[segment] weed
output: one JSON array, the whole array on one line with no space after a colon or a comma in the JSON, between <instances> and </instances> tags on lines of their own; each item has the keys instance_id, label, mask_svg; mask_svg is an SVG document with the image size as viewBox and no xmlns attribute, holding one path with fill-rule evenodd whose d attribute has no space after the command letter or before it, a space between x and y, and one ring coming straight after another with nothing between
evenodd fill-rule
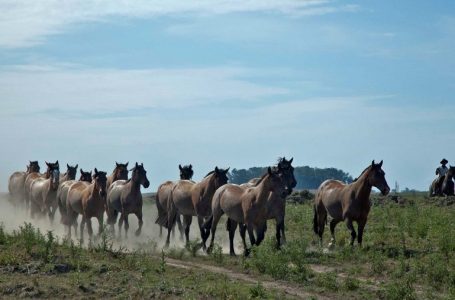
<instances>
[{"instance_id":1,"label":"weed","mask_svg":"<svg viewBox=\"0 0 455 300\"><path fill-rule=\"evenodd\" d=\"M251 287L250 290L250 298L253 299L258 299L256 298L262 299L266 298L266 293L265 289L261 283L259 282L257 282L257 284Z\"/></svg>"},{"instance_id":2,"label":"weed","mask_svg":"<svg viewBox=\"0 0 455 300\"><path fill-rule=\"evenodd\" d=\"M224 257L222 251L222 247L219 245L215 243L213 246L212 250L210 254L211 256L217 264L222 265L224 261Z\"/></svg>"}]
</instances>

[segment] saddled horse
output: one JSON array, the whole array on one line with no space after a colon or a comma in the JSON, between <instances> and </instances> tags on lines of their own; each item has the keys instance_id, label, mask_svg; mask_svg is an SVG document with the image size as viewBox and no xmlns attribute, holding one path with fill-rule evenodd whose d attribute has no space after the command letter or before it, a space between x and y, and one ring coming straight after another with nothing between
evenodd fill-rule
<instances>
[{"instance_id":1,"label":"saddled horse","mask_svg":"<svg viewBox=\"0 0 455 300\"><path fill-rule=\"evenodd\" d=\"M66 208L68 191L71 186L72 185L78 181L75 180L68 180L60 184L57 193L57 201L61 218L61 223L66 226L68 222ZM92 172L85 172L81 169L80 168L80 172L81 174L79 180L80 181L84 182L91 183L92 179ZM74 228L77 230L77 227Z\"/></svg>"},{"instance_id":2,"label":"saddled horse","mask_svg":"<svg viewBox=\"0 0 455 300\"><path fill-rule=\"evenodd\" d=\"M235 184L227 184L217 189L213 197L212 204L211 231L211 242L209 248L209 252L212 248L214 243L216 228L219 221L222 215L226 214L229 219L228 224L230 247L230 254L235 256L233 241L236 228L240 223L240 231L246 255L248 251L245 239L245 231L248 230L251 245L258 245L257 241L254 236L254 229L258 229L262 228L267 215L267 202L271 193L278 194L280 198L284 198L287 194L287 186L282 174L277 170L273 170L269 167L266 174L252 187L241 187Z\"/></svg>"},{"instance_id":3,"label":"saddled horse","mask_svg":"<svg viewBox=\"0 0 455 300\"><path fill-rule=\"evenodd\" d=\"M112 174L107 177L107 190L109 190L110 185L114 182L118 180L127 180L128 178L128 166L129 162L125 163L127 164L117 163L116 161L116 166L113 171Z\"/></svg>"},{"instance_id":4,"label":"saddled horse","mask_svg":"<svg viewBox=\"0 0 455 300\"><path fill-rule=\"evenodd\" d=\"M159 186L156 195L156 203L158 214L155 224L159 224L163 222L163 219L166 223L167 219L167 213L168 203L169 197L175 182L171 181L166 181ZM194 172L193 173L192 164L183 166L179 165L180 176L180 180L191 180ZM176 222L182 238L184 233L183 228L181 221L180 216L176 216ZM163 226L160 225L160 238L162 235L162 230Z\"/></svg>"},{"instance_id":5,"label":"saddled horse","mask_svg":"<svg viewBox=\"0 0 455 300\"><path fill-rule=\"evenodd\" d=\"M455 174L455 171L453 170L455 167L449 166L449 169L445 175L437 178L433 180L432 184L430 185L429 194L430 197L447 195L448 196L454 195L453 178Z\"/></svg>"},{"instance_id":6,"label":"saddled horse","mask_svg":"<svg viewBox=\"0 0 455 300\"><path fill-rule=\"evenodd\" d=\"M180 180L176 182L169 196L167 216L169 217L159 225L165 226L168 230L166 242L166 246L169 246L171 232L178 215L183 215L186 243L189 244L189 233L193 215L197 216L204 249L206 248L205 241L208 237L209 231L204 228L204 218L211 217L211 203L213 195L217 189L227 183L228 179L227 174L229 168L225 170L215 167L215 169L207 174L202 181L197 183L189 180Z\"/></svg>"},{"instance_id":7,"label":"saddled horse","mask_svg":"<svg viewBox=\"0 0 455 300\"><path fill-rule=\"evenodd\" d=\"M148 188L150 184L146 174L147 173L142 164L140 166L136 161L136 164L132 171L131 179L127 180L118 180L112 183L108 192L106 212L108 216L108 223L111 227L111 231L114 232L114 225L117 220L118 213L120 213L119 226L119 235L121 235L121 228L124 222L125 226L125 237L127 237L127 233L129 228L128 215L133 214L137 215L139 228L135 231L136 237L140 235L143 224L142 211L143 202L140 188L141 184L144 188Z\"/></svg>"},{"instance_id":8,"label":"saddled horse","mask_svg":"<svg viewBox=\"0 0 455 300\"><path fill-rule=\"evenodd\" d=\"M448 171L445 176L442 186L442 193L447 196L453 196L455 191L454 190L454 183L453 179L455 175L455 167L451 166L450 166Z\"/></svg>"},{"instance_id":9,"label":"saddled horse","mask_svg":"<svg viewBox=\"0 0 455 300\"><path fill-rule=\"evenodd\" d=\"M101 234L103 230L103 222L105 209L106 195L106 183L107 181L106 172L99 171L95 168L92 182L90 183L83 181L79 181L71 185L68 191L66 209L67 216L68 236L71 237L71 226L77 226L77 221L78 215L82 215L82 220L80 226L80 236L82 241L85 225L86 223L90 240L93 234L91 219L94 217L98 219L99 229L99 234Z\"/></svg>"},{"instance_id":10,"label":"saddled horse","mask_svg":"<svg viewBox=\"0 0 455 300\"><path fill-rule=\"evenodd\" d=\"M283 174L283 177L286 182L288 194L284 197L278 194L271 192L267 201L267 209L266 220L275 219L276 227L276 232L277 248L279 249L282 244L286 242L285 231L285 214L286 196L287 196L292 193L292 189L298 184L294 176L294 167L292 166L293 158L287 161L284 156L283 158L279 158L277 166L273 167L273 170L277 170ZM264 228L256 229L256 234L259 240L258 243L261 242L267 227L267 223L264 221ZM239 185L242 187L248 187L255 186L260 179L261 178L253 178L245 184Z\"/></svg>"},{"instance_id":11,"label":"saddled horse","mask_svg":"<svg viewBox=\"0 0 455 300\"><path fill-rule=\"evenodd\" d=\"M8 189L10 197L14 204L22 204L22 203L26 205L27 210L29 202L25 199L25 182L27 175L34 172L39 173L40 169L39 165L37 161L29 161L29 165L26 166L26 172L20 171L14 172L9 178L8 185Z\"/></svg>"},{"instance_id":12,"label":"saddled horse","mask_svg":"<svg viewBox=\"0 0 455 300\"><path fill-rule=\"evenodd\" d=\"M67 170L64 174L60 174L60 184L69 180L75 180L76 174L77 174L78 164L75 164L77 165L73 167L68 164L67 165Z\"/></svg>"},{"instance_id":13,"label":"saddled horse","mask_svg":"<svg viewBox=\"0 0 455 300\"><path fill-rule=\"evenodd\" d=\"M382 169L383 161L376 165L373 159L371 166L367 167L357 179L352 184L346 184L337 180L327 180L322 183L318 189L315 197L314 208L313 228L315 233L319 236L321 244L325 225L327 220L327 213L331 216L330 228L332 239L330 246L335 244L335 226L342 221L346 221L347 227L351 232L351 245L353 245L357 235L357 240L360 246L362 243L363 233L370 209L371 204L369 199L372 187L378 188L383 195L387 195L390 189L385 178L385 174ZM354 220L358 225L358 236L353 225Z\"/></svg>"},{"instance_id":14,"label":"saddled horse","mask_svg":"<svg viewBox=\"0 0 455 300\"><path fill-rule=\"evenodd\" d=\"M46 212L48 215L51 222L52 223L54 219L55 213L57 206L56 197L59 184L60 177L59 164L50 164L46 163L49 168L49 178L39 177L32 181L30 188L31 210L31 216L34 217L35 213L41 213Z\"/></svg>"}]
</instances>

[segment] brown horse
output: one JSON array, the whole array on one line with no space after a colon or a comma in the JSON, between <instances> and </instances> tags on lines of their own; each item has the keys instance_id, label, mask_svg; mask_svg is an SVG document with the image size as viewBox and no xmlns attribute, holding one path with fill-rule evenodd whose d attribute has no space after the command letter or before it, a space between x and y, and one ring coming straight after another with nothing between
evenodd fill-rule
<instances>
[{"instance_id":1,"label":"brown horse","mask_svg":"<svg viewBox=\"0 0 455 300\"><path fill-rule=\"evenodd\" d=\"M442 193L447 196L453 196L454 194L454 183L453 179L455 175L455 167L450 166L448 171L445 176L442 186Z\"/></svg>"},{"instance_id":2,"label":"brown horse","mask_svg":"<svg viewBox=\"0 0 455 300\"><path fill-rule=\"evenodd\" d=\"M188 180L180 180L176 182L169 196L167 216L167 222L163 221L160 225L165 226L168 230L166 242L166 248L170 244L170 235L178 214L183 215L186 243L189 244L189 232L192 221L192 216L197 216L204 249L206 248L205 241L208 237L209 231L204 228L204 218L211 217L211 202L213 195L218 188L227 183L228 179L227 174L229 168L225 170L215 167L215 169L207 174L202 181L198 183Z\"/></svg>"},{"instance_id":3,"label":"brown horse","mask_svg":"<svg viewBox=\"0 0 455 300\"><path fill-rule=\"evenodd\" d=\"M83 238L84 227L86 223L90 239L92 238L93 232L91 221L91 218L95 217L98 219L99 227L99 234L101 234L103 230L103 223L106 198L106 183L107 181L106 172L98 171L95 167L92 183L80 181L72 184L68 191L66 209L67 216L68 236L71 237L71 225L77 226L77 218L79 214L82 215L82 220L80 226L80 231L81 241Z\"/></svg>"},{"instance_id":4,"label":"brown horse","mask_svg":"<svg viewBox=\"0 0 455 300\"><path fill-rule=\"evenodd\" d=\"M60 184L57 193L57 201L61 218L61 223L68 226L67 221L68 223L66 208L68 191L72 184L76 183L78 181L72 180L68 180ZM79 180L79 181L91 183L92 179L92 172L85 172L81 169L80 168L80 172L81 174Z\"/></svg>"},{"instance_id":5,"label":"brown horse","mask_svg":"<svg viewBox=\"0 0 455 300\"><path fill-rule=\"evenodd\" d=\"M78 163L77 165L73 167L67 164L67 172L63 173L65 174L60 174L60 184L69 180L75 180L76 175L78 167Z\"/></svg>"},{"instance_id":6,"label":"brown horse","mask_svg":"<svg viewBox=\"0 0 455 300\"><path fill-rule=\"evenodd\" d=\"M48 178L40 177L36 178L31 184L30 190L31 208L31 216L34 217L34 214L38 212L38 213L47 212L51 223L53 222L55 213L57 206L56 197L59 184L60 174L59 167L59 163L53 164L45 163L48 165L50 174Z\"/></svg>"},{"instance_id":7,"label":"brown horse","mask_svg":"<svg viewBox=\"0 0 455 300\"><path fill-rule=\"evenodd\" d=\"M34 180L40 177L48 178L50 177L51 169L52 168L59 164L58 160L54 163L48 163L46 162L47 169L45 173L43 174L42 174L38 172L29 172L31 173L26 176L24 187L24 191L25 199L27 203L26 206L29 207L30 200L30 189L32 184Z\"/></svg>"},{"instance_id":8,"label":"brown horse","mask_svg":"<svg viewBox=\"0 0 455 300\"><path fill-rule=\"evenodd\" d=\"M124 222L125 224L125 237L127 237L127 233L129 228L128 215L132 213L136 215L138 219L139 227L135 233L137 237L140 235L143 224L142 213L142 208L143 202L140 188L141 184L144 188L148 188L150 184L147 178L146 171L143 166L143 164L139 165L137 161L135 166L132 170L132 175L130 180L116 180L109 188L107 200L107 207L106 209L108 217L108 222L111 226L111 231L114 232L114 225L117 220L118 213L122 213L119 220L119 235L121 235L121 228Z\"/></svg>"},{"instance_id":9,"label":"brown horse","mask_svg":"<svg viewBox=\"0 0 455 300\"><path fill-rule=\"evenodd\" d=\"M212 203L211 242L209 248L209 252L212 248L214 243L216 228L219 221L222 215L226 214L229 219L228 225L230 244L230 254L235 255L233 243L234 235L238 224L241 224L240 231L246 255L248 251L245 239L245 230L248 230L251 245L257 245L253 230L256 228L262 228L267 215L267 202L271 193L278 194L280 198L284 198L288 194L286 183L281 173L277 170L273 170L269 167L267 173L259 180L255 186L249 187L241 187L235 184L227 184L217 189L213 197Z\"/></svg>"},{"instance_id":10,"label":"brown horse","mask_svg":"<svg viewBox=\"0 0 455 300\"><path fill-rule=\"evenodd\" d=\"M286 242L285 231L285 213L286 197L271 192L267 201L267 209L266 220L275 219L277 247L279 249L282 244ZM292 166L293 158L287 161L284 156L283 158L279 158L277 166L273 167L273 170L277 170L282 173L287 186L288 195L292 193L292 189L298 184L294 176L294 167ZM256 234L258 238L257 244L260 244L267 229L267 223L264 221L264 227L256 230ZM247 187L255 186L260 179L261 178L254 178L240 186Z\"/></svg>"},{"instance_id":11,"label":"brown horse","mask_svg":"<svg viewBox=\"0 0 455 300\"><path fill-rule=\"evenodd\" d=\"M166 181L159 186L156 195L156 203L158 214L158 216L155 222L156 224L160 224L162 219L167 220L167 211L169 196L173 187L176 182L170 181ZM179 165L180 176L180 180L191 180L194 172L193 173L192 164L184 166ZM176 221L182 238L183 240L183 227L181 221L180 216L176 216ZM160 225L160 238L162 235L162 230L163 226Z\"/></svg>"},{"instance_id":12,"label":"brown horse","mask_svg":"<svg viewBox=\"0 0 455 300\"><path fill-rule=\"evenodd\" d=\"M10 197L14 204L18 204L18 203L26 205L26 209L28 209L29 202L25 198L25 181L27 176L31 173L35 172L39 173L40 168L37 161L30 161L28 166L26 166L26 172L21 171L15 172L9 177L8 185L8 189Z\"/></svg>"},{"instance_id":13,"label":"brown horse","mask_svg":"<svg viewBox=\"0 0 455 300\"><path fill-rule=\"evenodd\" d=\"M112 173L112 174L107 177L107 190L109 190L110 185L114 182L118 180L127 180L128 178L128 166L129 162L125 163L127 164L117 163L116 161L116 166Z\"/></svg>"},{"instance_id":14,"label":"brown horse","mask_svg":"<svg viewBox=\"0 0 455 300\"><path fill-rule=\"evenodd\" d=\"M335 226L340 222L345 220L348 228L351 232L351 245L353 245L357 235L357 240L360 246L362 243L363 233L370 209L371 204L369 199L372 187L378 188L383 195L387 195L390 190L385 178L385 174L382 168L383 161L376 165L373 159L372 164L364 170L360 176L353 183L348 184L335 180L327 180L322 183L318 189L315 197L313 227L315 233L319 235L320 241L322 245L322 238L328 214L332 217L330 224L330 228L332 239L330 245L335 245ZM353 225L354 220L358 225L358 237Z\"/></svg>"}]
</instances>

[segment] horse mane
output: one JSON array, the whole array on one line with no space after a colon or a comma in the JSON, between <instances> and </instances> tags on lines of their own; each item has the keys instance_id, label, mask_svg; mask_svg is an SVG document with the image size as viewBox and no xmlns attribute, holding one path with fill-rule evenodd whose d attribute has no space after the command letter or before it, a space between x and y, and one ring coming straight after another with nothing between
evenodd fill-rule
<instances>
[{"instance_id":1,"label":"horse mane","mask_svg":"<svg viewBox=\"0 0 455 300\"><path fill-rule=\"evenodd\" d=\"M358 177L353 180L353 182L356 182L361 176L362 178L362 176L366 171L370 169L371 166L368 166L368 167L364 169Z\"/></svg>"},{"instance_id":2,"label":"horse mane","mask_svg":"<svg viewBox=\"0 0 455 300\"><path fill-rule=\"evenodd\" d=\"M206 178L214 173L215 173L214 169L213 171L211 171L205 176L203 177Z\"/></svg>"}]
</instances>

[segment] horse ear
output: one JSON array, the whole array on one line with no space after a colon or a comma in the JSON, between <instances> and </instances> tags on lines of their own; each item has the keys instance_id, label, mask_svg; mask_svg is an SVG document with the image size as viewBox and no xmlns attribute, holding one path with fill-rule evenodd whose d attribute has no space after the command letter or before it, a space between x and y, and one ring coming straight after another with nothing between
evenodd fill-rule
<instances>
[{"instance_id":1,"label":"horse ear","mask_svg":"<svg viewBox=\"0 0 455 300\"><path fill-rule=\"evenodd\" d=\"M224 172L225 174L229 172L230 167L228 167Z\"/></svg>"},{"instance_id":2,"label":"horse ear","mask_svg":"<svg viewBox=\"0 0 455 300\"><path fill-rule=\"evenodd\" d=\"M80 173L83 173L83 171L81 167L80 169Z\"/></svg>"},{"instance_id":3,"label":"horse ear","mask_svg":"<svg viewBox=\"0 0 455 300\"><path fill-rule=\"evenodd\" d=\"M128 161L125 165L125 167L128 167L129 162Z\"/></svg>"},{"instance_id":4,"label":"horse ear","mask_svg":"<svg viewBox=\"0 0 455 300\"><path fill-rule=\"evenodd\" d=\"M269 165L267 172L268 170L268 174L271 175L272 175L272 170L270 166Z\"/></svg>"},{"instance_id":5,"label":"horse ear","mask_svg":"<svg viewBox=\"0 0 455 300\"><path fill-rule=\"evenodd\" d=\"M293 156L289 161L289 163L292 163L293 161Z\"/></svg>"},{"instance_id":6,"label":"horse ear","mask_svg":"<svg viewBox=\"0 0 455 300\"><path fill-rule=\"evenodd\" d=\"M68 163L67 162L67 167L69 170L70 167Z\"/></svg>"},{"instance_id":7,"label":"horse ear","mask_svg":"<svg viewBox=\"0 0 455 300\"><path fill-rule=\"evenodd\" d=\"M218 173L219 173L219 170L217 166L215 168L215 172Z\"/></svg>"},{"instance_id":8,"label":"horse ear","mask_svg":"<svg viewBox=\"0 0 455 300\"><path fill-rule=\"evenodd\" d=\"M180 164L179 165L179 170L182 171L182 168Z\"/></svg>"},{"instance_id":9,"label":"horse ear","mask_svg":"<svg viewBox=\"0 0 455 300\"><path fill-rule=\"evenodd\" d=\"M99 173L98 172L97 168L94 169L95 174Z\"/></svg>"},{"instance_id":10,"label":"horse ear","mask_svg":"<svg viewBox=\"0 0 455 300\"><path fill-rule=\"evenodd\" d=\"M135 167L138 167L138 163L136 161Z\"/></svg>"},{"instance_id":11,"label":"horse ear","mask_svg":"<svg viewBox=\"0 0 455 300\"><path fill-rule=\"evenodd\" d=\"M75 169L79 168L78 167L78 164L76 164Z\"/></svg>"},{"instance_id":12,"label":"horse ear","mask_svg":"<svg viewBox=\"0 0 455 300\"><path fill-rule=\"evenodd\" d=\"M191 165L190 163L189 168L192 169L192 164Z\"/></svg>"},{"instance_id":13,"label":"horse ear","mask_svg":"<svg viewBox=\"0 0 455 300\"><path fill-rule=\"evenodd\" d=\"M373 159L372 164L373 168L374 167L375 163Z\"/></svg>"},{"instance_id":14,"label":"horse ear","mask_svg":"<svg viewBox=\"0 0 455 300\"><path fill-rule=\"evenodd\" d=\"M381 162L377 165L380 167L382 167L383 164L383 160L381 160Z\"/></svg>"},{"instance_id":15,"label":"horse ear","mask_svg":"<svg viewBox=\"0 0 455 300\"><path fill-rule=\"evenodd\" d=\"M59 165L58 159L55 164L58 165Z\"/></svg>"}]
</instances>

